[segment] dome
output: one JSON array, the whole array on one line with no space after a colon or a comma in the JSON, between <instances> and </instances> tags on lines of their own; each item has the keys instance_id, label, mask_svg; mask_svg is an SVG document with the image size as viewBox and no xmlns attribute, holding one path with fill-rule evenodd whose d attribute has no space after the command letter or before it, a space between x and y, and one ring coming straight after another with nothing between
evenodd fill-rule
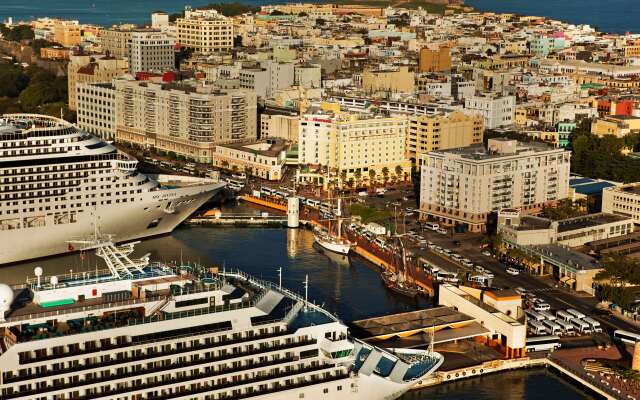
<instances>
[{"instance_id":1,"label":"dome","mask_svg":"<svg viewBox=\"0 0 640 400\"><path fill-rule=\"evenodd\" d=\"M9 309L14 299L14 293L12 288L8 285L4 284L0 284L0 311L5 311Z\"/></svg>"}]
</instances>

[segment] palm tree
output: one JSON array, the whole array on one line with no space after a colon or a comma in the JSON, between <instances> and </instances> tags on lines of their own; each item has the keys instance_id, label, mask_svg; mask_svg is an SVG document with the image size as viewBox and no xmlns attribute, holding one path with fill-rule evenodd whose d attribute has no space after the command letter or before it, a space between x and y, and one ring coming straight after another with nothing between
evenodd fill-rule
<instances>
[{"instance_id":1,"label":"palm tree","mask_svg":"<svg viewBox=\"0 0 640 400\"><path fill-rule=\"evenodd\" d=\"M362 176L362 172L359 168L355 170L354 174L356 181L356 185L359 187Z\"/></svg>"},{"instance_id":2,"label":"palm tree","mask_svg":"<svg viewBox=\"0 0 640 400\"><path fill-rule=\"evenodd\" d=\"M370 186L373 186L375 182L376 172L375 170L371 169L369 171L370 182Z\"/></svg>"},{"instance_id":3,"label":"palm tree","mask_svg":"<svg viewBox=\"0 0 640 400\"><path fill-rule=\"evenodd\" d=\"M244 169L244 171L247 177L248 176L252 176L253 174L253 168L249 166L246 166Z\"/></svg>"},{"instance_id":4,"label":"palm tree","mask_svg":"<svg viewBox=\"0 0 640 400\"><path fill-rule=\"evenodd\" d=\"M389 178L389 169L386 167L385 166L382 170L382 172L384 179L384 183L386 184L388 182Z\"/></svg>"},{"instance_id":5,"label":"palm tree","mask_svg":"<svg viewBox=\"0 0 640 400\"><path fill-rule=\"evenodd\" d=\"M222 168L227 169L228 169L229 165L229 162L225 160L223 160L222 163Z\"/></svg>"},{"instance_id":6,"label":"palm tree","mask_svg":"<svg viewBox=\"0 0 640 400\"><path fill-rule=\"evenodd\" d=\"M238 169L237 165L233 165L231 169L231 170L233 174L237 174L238 170Z\"/></svg>"},{"instance_id":7,"label":"palm tree","mask_svg":"<svg viewBox=\"0 0 640 400\"><path fill-rule=\"evenodd\" d=\"M352 177L350 178L349 179L347 183L350 188L353 188L355 183L354 178Z\"/></svg>"},{"instance_id":8,"label":"palm tree","mask_svg":"<svg viewBox=\"0 0 640 400\"><path fill-rule=\"evenodd\" d=\"M343 186L346 182L347 180L347 170L342 170L340 173L341 181Z\"/></svg>"},{"instance_id":9,"label":"palm tree","mask_svg":"<svg viewBox=\"0 0 640 400\"><path fill-rule=\"evenodd\" d=\"M395 173L398 179L400 179L402 175L403 171L403 169L401 165L397 165L395 168Z\"/></svg>"}]
</instances>

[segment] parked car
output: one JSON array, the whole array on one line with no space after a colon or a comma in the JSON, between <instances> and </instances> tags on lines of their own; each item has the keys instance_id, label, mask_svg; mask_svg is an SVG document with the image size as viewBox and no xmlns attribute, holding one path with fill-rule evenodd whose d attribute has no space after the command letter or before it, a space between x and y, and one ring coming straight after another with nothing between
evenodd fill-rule
<instances>
[{"instance_id":1,"label":"parked car","mask_svg":"<svg viewBox=\"0 0 640 400\"><path fill-rule=\"evenodd\" d=\"M520 271L517 269L512 267L508 267L506 270L507 273L514 276L519 275Z\"/></svg>"},{"instance_id":2,"label":"parked car","mask_svg":"<svg viewBox=\"0 0 640 400\"><path fill-rule=\"evenodd\" d=\"M537 302L539 303L534 304L533 309L536 311L546 311L550 310L550 305L546 303L542 302Z\"/></svg>"},{"instance_id":3,"label":"parked car","mask_svg":"<svg viewBox=\"0 0 640 400\"><path fill-rule=\"evenodd\" d=\"M448 233L446 229L442 228L438 228L437 231L439 233L445 235Z\"/></svg>"},{"instance_id":4,"label":"parked car","mask_svg":"<svg viewBox=\"0 0 640 400\"><path fill-rule=\"evenodd\" d=\"M489 257L491 257L491 253L487 250L483 250L485 251L482 251L482 255Z\"/></svg>"}]
</instances>

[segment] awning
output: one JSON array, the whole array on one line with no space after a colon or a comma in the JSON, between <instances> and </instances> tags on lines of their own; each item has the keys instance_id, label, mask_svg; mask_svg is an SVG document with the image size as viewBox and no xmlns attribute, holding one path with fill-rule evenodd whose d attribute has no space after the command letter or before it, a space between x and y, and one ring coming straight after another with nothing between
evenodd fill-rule
<instances>
[{"instance_id":1,"label":"awning","mask_svg":"<svg viewBox=\"0 0 640 400\"><path fill-rule=\"evenodd\" d=\"M566 284L570 286L574 284L577 281L574 279L570 279L566 281Z\"/></svg>"},{"instance_id":2,"label":"awning","mask_svg":"<svg viewBox=\"0 0 640 400\"><path fill-rule=\"evenodd\" d=\"M560 282L564 284L565 283L572 278L569 277L571 276L566 276L562 278L561 277Z\"/></svg>"}]
</instances>

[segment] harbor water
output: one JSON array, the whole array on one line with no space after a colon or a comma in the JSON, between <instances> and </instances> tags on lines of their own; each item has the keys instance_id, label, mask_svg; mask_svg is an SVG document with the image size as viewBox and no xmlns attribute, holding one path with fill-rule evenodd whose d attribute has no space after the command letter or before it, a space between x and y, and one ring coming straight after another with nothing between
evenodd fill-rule
<instances>
[{"instance_id":1,"label":"harbor water","mask_svg":"<svg viewBox=\"0 0 640 400\"><path fill-rule=\"evenodd\" d=\"M303 293L303 282L307 274L310 282L309 299L323 305L346 321L412 310L430 306L426 300L413 301L389 292L382 284L375 267L357 258L350 261L333 255L329 257L315 246L311 232L304 229L191 227L178 228L172 235L146 240L137 246L135 256L150 253L151 259L168 262L182 259L182 263L198 263L204 265L215 265L225 268L239 268L253 275L278 282L278 268L282 267L284 286ZM438 386L408 394L406 399L466 399L476 400L539 399L554 398L567 400L590 398L573 385L546 371L539 370L516 371ZM33 273L35 266L43 267L46 276L72 272L79 274L96 268L96 259L90 254L82 255L75 253L58 257L2 267L0 269L0 282L11 283L20 283Z\"/></svg>"}]
</instances>

